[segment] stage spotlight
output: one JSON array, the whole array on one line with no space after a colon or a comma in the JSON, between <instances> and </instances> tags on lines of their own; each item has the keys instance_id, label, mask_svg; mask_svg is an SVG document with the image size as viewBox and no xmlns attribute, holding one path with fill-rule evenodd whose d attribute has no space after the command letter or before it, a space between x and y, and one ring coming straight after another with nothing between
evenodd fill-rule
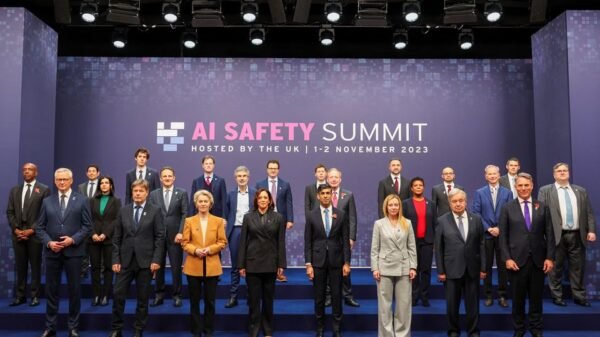
<instances>
[{"instance_id":1,"label":"stage spotlight","mask_svg":"<svg viewBox=\"0 0 600 337\"><path fill-rule=\"evenodd\" d=\"M493 1L488 1L484 6L484 15L487 21L490 22L496 22L501 18L503 13L503 9L502 5L499 1L495 0Z\"/></svg>"},{"instance_id":2,"label":"stage spotlight","mask_svg":"<svg viewBox=\"0 0 600 337\"><path fill-rule=\"evenodd\" d=\"M119 27L117 29L116 27L112 34L112 42L114 47L120 49L125 47L127 43L127 28Z\"/></svg>"},{"instance_id":3,"label":"stage spotlight","mask_svg":"<svg viewBox=\"0 0 600 337\"><path fill-rule=\"evenodd\" d=\"M408 43L408 36L407 31L403 30L401 31L395 32L393 36L393 44L395 49L400 50L401 50L407 47Z\"/></svg>"},{"instance_id":4,"label":"stage spotlight","mask_svg":"<svg viewBox=\"0 0 600 337\"><path fill-rule=\"evenodd\" d=\"M241 14L244 21L248 23L253 23L251 22L257 21L256 20L258 16L258 4L257 4L253 2L243 2L241 6Z\"/></svg>"},{"instance_id":5,"label":"stage spotlight","mask_svg":"<svg viewBox=\"0 0 600 337\"><path fill-rule=\"evenodd\" d=\"M195 30L193 31L187 31L182 34L182 43L186 48L191 49L195 48L197 44L197 34Z\"/></svg>"},{"instance_id":6,"label":"stage spotlight","mask_svg":"<svg viewBox=\"0 0 600 337\"><path fill-rule=\"evenodd\" d=\"M253 45L258 46L262 45L264 43L265 39L265 30L263 29L251 29L249 35L250 41Z\"/></svg>"},{"instance_id":7,"label":"stage spotlight","mask_svg":"<svg viewBox=\"0 0 600 337\"><path fill-rule=\"evenodd\" d=\"M458 39L460 48L463 50L467 50L471 49L474 44L474 36L471 29L464 29L463 30L459 32Z\"/></svg>"},{"instance_id":8,"label":"stage spotlight","mask_svg":"<svg viewBox=\"0 0 600 337\"><path fill-rule=\"evenodd\" d=\"M96 22L95 21L98 15L98 4L94 1L84 1L81 3L80 10L80 15L83 21L90 23Z\"/></svg>"},{"instance_id":9,"label":"stage spotlight","mask_svg":"<svg viewBox=\"0 0 600 337\"><path fill-rule=\"evenodd\" d=\"M166 22L171 24L177 22L179 18L180 10L180 6L178 2L174 1L168 1L162 4L162 13L163 17Z\"/></svg>"},{"instance_id":10,"label":"stage spotlight","mask_svg":"<svg viewBox=\"0 0 600 337\"><path fill-rule=\"evenodd\" d=\"M334 30L329 28L319 29L319 37L320 43L324 46L329 46L333 44L335 40L335 37Z\"/></svg>"},{"instance_id":11,"label":"stage spotlight","mask_svg":"<svg viewBox=\"0 0 600 337\"><path fill-rule=\"evenodd\" d=\"M335 1L331 1L324 4L324 10L327 20L332 23L335 23L339 21L341 17L342 13L342 4L339 2Z\"/></svg>"},{"instance_id":12,"label":"stage spotlight","mask_svg":"<svg viewBox=\"0 0 600 337\"><path fill-rule=\"evenodd\" d=\"M403 14L405 21L410 22L414 22L418 20L420 16L421 12L420 2L416 1L408 1L403 4Z\"/></svg>"}]
</instances>

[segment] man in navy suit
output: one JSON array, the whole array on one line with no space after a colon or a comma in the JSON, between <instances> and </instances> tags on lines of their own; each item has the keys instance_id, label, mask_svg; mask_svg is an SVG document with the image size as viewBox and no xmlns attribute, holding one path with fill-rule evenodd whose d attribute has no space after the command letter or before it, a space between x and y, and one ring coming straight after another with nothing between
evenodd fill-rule
<instances>
[{"instance_id":1,"label":"man in navy suit","mask_svg":"<svg viewBox=\"0 0 600 337\"><path fill-rule=\"evenodd\" d=\"M504 264L501 259L500 248L498 241L499 231L498 224L502 207L508 202L513 199L511 191L499 185L500 171L499 166L489 165L485 169L485 178L488 184L477 190L475 194L472 206L472 211L481 217L484 226L485 234L486 276L484 283L484 290L486 298L484 303L486 307L493 305L492 284L492 268L495 255L498 275L498 287L499 305L503 307L509 307L506 299L507 285L507 276Z\"/></svg>"},{"instance_id":2,"label":"man in navy suit","mask_svg":"<svg viewBox=\"0 0 600 337\"><path fill-rule=\"evenodd\" d=\"M464 187L455 183L455 173L453 167L444 167L442 170L441 177L443 180L441 184L434 185L432 189L432 201L436 208L436 215L441 216L450 211L448 200L448 194L451 190L456 188L459 189L464 190Z\"/></svg>"},{"instance_id":3,"label":"man in navy suit","mask_svg":"<svg viewBox=\"0 0 600 337\"><path fill-rule=\"evenodd\" d=\"M286 228L290 230L293 226L293 202L291 188L290 184L286 181L280 178L279 177L280 165L278 160L269 160L267 163L267 178L258 182L255 187L258 191L259 188L264 188L269 190L275 203L274 208L275 211L281 214L286 222ZM287 282L287 278L283 273L277 276L277 280L283 282Z\"/></svg>"},{"instance_id":4,"label":"man in navy suit","mask_svg":"<svg viewBox=\"0 0 600 337\"><path fill-rule=\"evenodd\" d=\"M183 236L182 234L184 225L188 210L188 198L187 193L184 189L174 186L175 178L175 171L172 167L166 166L160 170L160 178L162 187L151 192L149 198L150 202L159 207L162 213L165 230L164 250L159 265L166 266L166 257L168 253L171 268L172 280L172 291L173 305L176 307L182 307L182 275L183 251L180 244ZM157 271L156 280L155 300L149 306L155 306L163 304L166 289L165 278L165 268L161 268Z\"/></svg>"},{"instance_id":5,"label":"man in navy suit","mask_svg":"<svg viewBox=\"0 0 600 337\"><path fill-rule=\"evenodd\" d=\"M59 292L62 270L66 271L69 294L69 314L68 321L69 337L79 337L79 318L81 302L80 292L81 288L81 261L86 252L86 244L92 230L89 203L87 198L71 189L73 178L72 171L66 168L60 168L55 171L55 182L58 192L44 199L36 228L36 236L46 249L45 253L46 261L46 294L47 298L46 315L46 329L40 337L56 336L56 328L58 317Z\"/></svg>"},{"instance_id":6,"label":"man in navy suit","mask_svg":"<svg viewBox=\"0 0 600 337\"><path fill-rule=\"evenodd\" d=\"M25 163L22 168L23 182L11 189L6 213L11 228L14 253L16 274L15 297L9 306L16 306L25 303L25 294L27 281L28 267L31 267L31 299L30 306L39 306L39 297L41 293L41 279L42 245L35 235L35 226L44 199L51 194L48 187L36 180L38 172L36 164L30 163Z\"/></svg>"},{"instance_id":7,"label":"man in navy suit","mask_svg":"<svg viewBox=\"0 0 600 337\"><path fill-rule=\"evenodd\" d=\"M525 321L525 301L529 298L529 329L533 337L542 337L542 300L544 284L544 276L553 270L555 251L555 243L550 212L545 203L532 199L533 179L531 175L522 172L518 174L516 181L516 189L519 197L510 201L502 208L499 225L500 229L499 239L502 257L508 271L513 292L512 314L514 329L514 337L523 337L527 328Z\"/></svg>"},{"instance_id":8,"label":"man in navy suit","mask_svg":"<svg viewBox=\"0 0 600 337\"><path fill-rule=\"evenodd\" d=\"M240 276L237 264L240 239L243 218L245 214L249 212L252 206L256 190L248 186L250 172L248 168L244 166L238 166L233 173L237 184L236 188L228 193L226 207L227 222L226 227L226 232L227 240L230 252L231 262L231 278L230 297L228 301L225 305L225 308L231 308L238 305L237 294L240 281Z\"/></svg>"},{"instance_id":9,"label":"man in navy suit","mask_svg":"<svg viewBox=\"0 0 600 337\"><path fill-rule=\"evenodd\" d=\"M147 162L150 158L150 153L148 149L144 148L138 148L135 153L134 157L136 162L136 168L131 170L126 175L126 183L125 187L126 191L126 199L125 204L132 203L132 184L135 180L139 179L143 179L148 181L149 191L152 191L160 187L159 175L157 171L147 166Z\"/></svg>"},{"instance_id":10,"label":"man in navy suit","mask_svg":"<svg viewBox=\"0 0 600 337\"><path fill-rule=\"evenodd\" d=\"M315 168L315 174L316 181L310 184L305 187L305 192L304 203L305 215L309 213L315 207L319 205L317 197L317 189L319 185L326 184L327 174L327 167L323 164L318 164Z\"/></svg>"},{"instance_id":11,"label":"man in navy suit","mask_svg":"<svg viewBox=\"0 0 600 337\"><path fill-rule=\"evenodd\" d=\"M125 299L132 280L136 279L137 301L134 326L134 337L142 337L148 314L148 299L150 291L152 276L159 270L164 248L164 237L165 229L161 209L147 200L149 192L149 185L146 180L138 179L132 183L132 198L133 202L122 207L114 227L113 244L112 271L116 273L116 279L114 289L114 299L112 311L111 337L121 337L124 320Z\"/></svg>"},{"instance_id":12,"label":"man in navy suit","mask_svg":"<svg viewBox=\"0 0 600 337\"><path fill-rule=\"evenodd\" d=\"M340 326L343 314L342 303L342 278L350 274L350 257L349 228L346 215L340 210L333 207L331 203L332 191L330 185L320 185L318 191L319 207L315 207L306 217L304 240L305 244L304 251L307 277L313 282L315 290L315 314L317 322L317 337L323 337L325 326L325 294L327 284L331 289L333 325L333 337L341 337Z\"/></svg>"},{"instance_id":13,"label":"man in navy suit","mask_svg":"<svg viewBox=\"0 0 600 337\"><path fill-rule=\"evenodd\" d=\"M87 166L86 174L88 181L78 185L78 192L85 196L89 199L93 198L96 193L99 189L99 185L98 178L100 175L100 170L98 166L99 165L91 164ZM81 273L83 278L85 278L90 267L90 262L89 251L88 251L82 260ZM86 248L89 250L89 246Z\"/></svg>"},{"instance_id":14,"label":"man in navy suit","mask_svg":"<svg viewBox=\"0 0 600 337\"><path fill-rule=\"evenodd\" d=\"M486 275L485 270L486 266L484 250L484 231L481 219L478 215L466 211L467 199L466 193L459 189L453 189L448 195L451 211L438 218L435 233L435 240L436 260L438 271L438 279L445 283L446 303L447 301L448 337L456 337L460 336L459 313L461 294L464 290L466 318L466 329L469 337L479 337L480 333L478 325L479 313L479 287L480 279L484 279Z\"/></svg>"},{"instance_id":15,"label":"man in navy suit","mask_svg":"<svg viewBox=\"0 0 600 337\"><path fill-rule=\"evenodd\" d=\"M401 177L402 163L399 158L392 158L389 162L389 168L390 175L382 179L378 184L378 206L377 206L379 218L383 218L384 216L382 207L385 197L391 194L396 194L400 196L401 200L409 199L410 195L410 191L409 180L402 176Z\"/></svg>"},{"instance_id":16,"label":"man in navy suit","mask_svg":"<svg viewBox=\"0 0 600 337\"><path fill-rule=\"evenodd\" d=\"M225 180L215 174L214 175L214 170L216 162L214 157L210 155L205 155L202 159L203 174L197 178L193 180L192 184L189 204L193 206L188 208L188 215L191 216L196 214L198 210L194 206L193 197L196 191L201 190L207 190L213 195L214 203L210 211L211 214L223 218L226 216L225 211L225 204L227 200L227 193Z\"/></svg>"}]
</instances>

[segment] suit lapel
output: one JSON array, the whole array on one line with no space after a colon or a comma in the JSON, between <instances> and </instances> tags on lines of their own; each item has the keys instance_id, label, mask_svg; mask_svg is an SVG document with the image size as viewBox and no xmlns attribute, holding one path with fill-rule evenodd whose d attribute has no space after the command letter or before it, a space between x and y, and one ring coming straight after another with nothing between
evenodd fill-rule
<instances>
[{"instance_id":1,"label":"suit lapel","mask_svg":"<svg viewBox=\"0 0 600 337\"><path fill-rule=\"evenodd\" d=\"M450 212L449 211L448 215L450 222L450 224L453 224L452 229L450 229L454 231L454 233L462 240L463 244L465 241L458 228L458 224L454 216L454 213ZM463 215L465 214L464 212Z\"/></svg>"}]
</instances>

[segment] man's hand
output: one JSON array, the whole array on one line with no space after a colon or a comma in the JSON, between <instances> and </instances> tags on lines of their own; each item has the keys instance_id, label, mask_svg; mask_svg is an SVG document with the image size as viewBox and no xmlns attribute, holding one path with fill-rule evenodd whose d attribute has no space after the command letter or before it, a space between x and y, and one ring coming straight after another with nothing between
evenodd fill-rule
<instances>
[{"instance_id":1,"label":"man's hand","mask_svg":"<svg viewBox=\"0 0 600 337\"><path fill-rule=\"evenodd\" d=\"M112 271L116 273L120 273L121 269L121 264L113 264L112 267Z\"/></svg>"},{"instance_id":2,"label":"man's hand","mask_svg":"<svg viewBox=\"0 0 600 337\"><path fill-rule=\"evenodd\" d=\"M61 251L64 247L64 246L59 243L60 242L54 241L49 241L48 246L53 252L57 253Z\"/></svg>"},{"instance_id":3,"label":"man's hand","mask_svg":"<svg viewBox=\"0 0 600 337\"><path fill-rule=\"evenodd\" d=\"M483 280L486 278L486 272L480 272L480 279Z\"/></svg>"},{"instance_id":4,"label":"man's hand","mask_svg":"<svg viewBox=\"0 0 600 337\"><path fill-rule=\"evenodd\" d=\"M519 269L518 265L517 264L514 260L510 259L508 259L505 264L507 270L518 271Z\"/></svg>"},{"instance_id":5,"label":"man's hand","mask_svg":"<svg viewBox=\"0 0 600 337\"><path fill-rule=\"evenodd\" d=\"M179 244L180 243L181 243L183 236L181 233L180 233L176 234L176 235L174 239L174 242Z\"/></svg>"},{"instance_id":6,"label":"man's hand","mask_svg":"<svg viewBox=\"0 0 600 337\"><path fill-rule=\"evenodd\" d=\"M438 274L438 280L441 282L445 282L447 279L445 274Z\"/></svg>"},{"instance_id":7,"label":"man's hand","mask_svg":"<svg viewBox=\"0 0 600 337\"><path fill-rule=\"evenodd\" d=\"M351 239L349 241L351 251L353 249L355 242L356 241Z\"/></svg>"},{"instance_id":8,"label":"man's hand","mask_svg":"<svg viewBox=\"0 0 600 337\"><path fill-rule=\"evenodd\" d=\"M243 269L239 269L239 272L240 276L245 278L246 276L246 270L244 267Z\"/></svg>"},{"instance_id":9,"label":"man's hand","mask_svg":"<svg viewBox=\"0 0 600 337\"><path fill-rule=\"evenodd\" d=\"M350 274L351 270L350 265L348 264L344 264L344 265L342 269L343 273L343 277L347 277Z\"/></svg>"},{"instance_id":10,"label":"man's hand","mask_svg":"<svg viewBox=\"0 0 600 337\"><path fill-rule=\"evenodd\" d=\"M293 226L293 222L287 222L286 225L286 229L291 229Z\"/></svg>"},{"instance_id":11,"label":"man's hand","mask_svg":"<svg viewBox=\"0 0 600 337\"><path fill-rule=\"evenodd\" d=\"M498 236L500 232L498 227L491 227L488 229L488 233L494 237L498 237Z\"/></svg>"},{"instance_id":12,"label":"man's hand","mask_svg":"<svg viewBox=\"0 0 600 337\"><path fill-rule=\"evenodd\" d=\"M552 271L554 264L552 260L547 259L545 260L544 261L543 270L545 274L547 274Z\"/></svg>"},{"instance_id":13,"label":"man's hand","mask_svg":"<svg viewBox=\"0 0 600 337\"><path fill-rule=\"evenodd\" d=\"M312 266L311 265L307 265L306 268L306 273L309 280L312 281L314 278L314 270Z\"/></svg>"},{"instance_id":14,"label":"man's hand","mask_svg":"<svg viewBox=\"0 0 600 337\"><path fill-rule=\"evenodd\" d=\"M160 265L157 263L151 263L150 268L151 272L154 273L160 269Z\"/></svg>"},{"instance_id":15,"label":"man's hand","mask_svg":"<svg viewBox=\"0 0 600 337\"><path fill-rule=\"evenodd\" d=\"M593 242L596 240L596 236L595 233L588 233L587 236L587 241L592 242Z\"/></svg>"},{"instance_id":16,"label":"man's hand","mask_svg":"<svg viewBox=\"0 0 600 337\"><path fill-rule=\"evenodd\" d=\"M68 247L74 244L74 240L71 237L67 236L61 236L60 239L62 240L57 243L59 244L64 248Z\"/></svg>"}]
</instances>

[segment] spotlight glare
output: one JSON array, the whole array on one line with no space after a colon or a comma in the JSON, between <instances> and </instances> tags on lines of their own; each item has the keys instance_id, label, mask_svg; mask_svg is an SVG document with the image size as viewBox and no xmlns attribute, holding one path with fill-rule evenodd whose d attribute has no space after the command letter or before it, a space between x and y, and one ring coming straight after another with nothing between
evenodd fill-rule
<instances>
[{"instance_id":1,"label":"spotlight glare","mask_svg":"<svg viewBox=\"0 0 600 337\"><path fill-rule=\"evenodd\" d=\"M393 39L393 44L395 49L400 50L401 50L407 47L408 43L408 36L406 32L399 32L394 34Z\"/></svg>"},{"instance_id":2,"label":"spotlight glare","mask_svg":"<svg viewBox=\"0 0 600 337\"><path fill-rule=\"evenodd\" d=\"M125 28L117 28L113 31L112 38L112 42L114 47L120 49L124 48L126 46L127 42L127 29Z\"/></svg>"},{"instance_id":3,"label":"spotlight glare","mask_svg":"<svg viewBox=\"0 0 600 337\"><path fill-rule=\"evenodd\" d=\"M97 3L89 2L84 2L81 4L80 11L80 15L83 21L87 22L88 23L94 23L98 15L98 7Z\"/></svg>"},{"instance_id":4,"label":"spotlight glare","mask_svg":"<svg viewBox=\"0 0 600 337\"><path fill-rule=\"evenodd\" d=\"M251 22L257 21L256 20L258 16L258 5L254 3L246 3L244 4L243 4L241 9L242 15L243 20L248 23L253 23Z\"/></svg>"},{"instance_id":5,"label":"spotlight glare","mask_svg":"<svg viewBox=\"0 0 600 337\"><path fill-rule=\"evenodd\" d=\"M421 9L420 5L418 1L410 1L403 4L403 14L405 21L412 23L412 22L416 22L419 18L421 13Z\"/></svg>"},{"instance_id":6,"label":"spotlight glare","mask_svg":"<svg viewBox=\"0 0 600 337\"><path fill-rule=\"evenodd\" d=\"M321 29L319 33L319 37L320 43L324 46L329 46L333 44L335 39L335 35L333 30L331 29Z\"/></svg>"},{"instance_id":7,"label":"spotlight glare","mask_svg":"<svg viewBox=\"0 0 600 337\"><path fill-rule=\"evenodd\" d=\"M258 46L262 45L264 43L265 37L265 31L262 29L254 29L250 30L250 41L253 45Z\"/></svg>"},{"instance_id":8,"label":"spotlight glare","mask_svg":"<svg viewBox=\"0 0 600 337\"><path fill-rule=\"evenodd\" d=\"M474 44L474 36L471 30L463 30L463 31L459 33L459 45L462 50L467 50L471 49Z\"/></svg>"},{"instance_id":9,"label":"spotlight glare","mask_svg":"<svg viewBox=\"0 0 600 337\"><path fill-rule=\"evenodd\" d=\"M485 4L484 9L484 14L486 18L487 21L493 23L498 21L502 17L503 11L502 5L497 1L490 1Z\"/></svg>"},{"instance_id":10,"label":"spotlight glare","mask_svg":"<svg viewBox=\"0 0 600 337\"><path fill-rule=\"evenodd\" d=\"M164 20L168 23L174 23L178 21L179 15L179 7L177 4L173 3L164 3L163 5L162 12Z\"/></svg>"},{"instance_id":11,"label":"spotlight glare","mask_svg":"<svg viewBox=\"0 0 600 337\"><path fill-rule=\"evenodd\" d=\"M195 48L197 44L197 33L195 32L189 31L183 33L182 38L183 44L185 48L191 49Z\"/></svg>"},{"instance_id":12,"label":"spotlight glare","mask_svg":"<svg viewBox=\"0 0 600 337\"><path fill-rule=\"evenodd\" d=\"M338 22L341 18L342 11L342 7L340 3L336 2L330 2L325 4L324 9L326 17L326 18L329 22L334 23Z\"/></svg>"}]
</instances>

